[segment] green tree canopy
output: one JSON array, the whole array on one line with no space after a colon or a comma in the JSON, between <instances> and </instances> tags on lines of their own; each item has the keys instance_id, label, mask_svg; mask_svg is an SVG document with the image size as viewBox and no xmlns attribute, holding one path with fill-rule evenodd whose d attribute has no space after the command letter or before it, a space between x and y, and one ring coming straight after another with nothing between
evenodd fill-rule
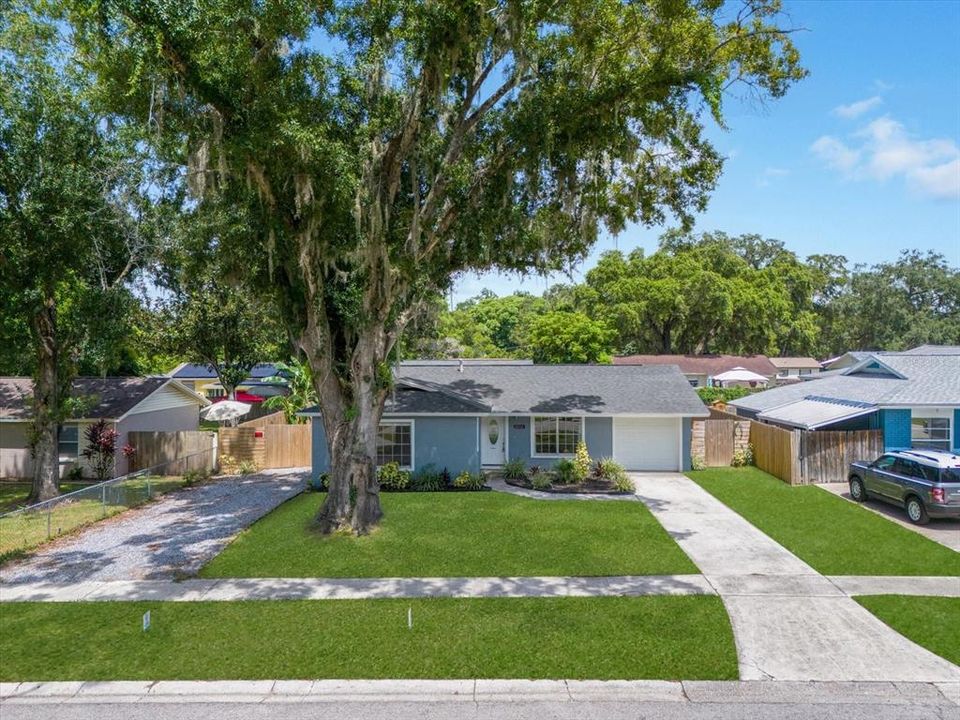
<instances>
[{"instance_id":1,"label":"green tree canopy","mask_svg":"<svg viewBox=\"0 0 960 720\"><path fill-rule=\"evenodd\" d=\"M580 312L552 311L537 317L532 323L529 334L529 346L533 360L539 363L610 363L613 346L612 344L614 333L601 321L593 320Z\"/></svg>"},{"instance_id":2,"label":"green tree canopy","mask_svg":"<svg viewBox=\"0 0 960 720\"><path fill-rule=\"evenodd\" d=\"M787 31L778 26L779 0L752 0L738 4L692 0L543 2L539 0L396 0L388 2L281 0L256 4L224 0L70 0L68 19L102 85L102 96L119 113L151 123L171 162L182 163L199 202L226 201L250 209L250 234L267 250L265 262L246 268L258 286L275 292L288 333L313 369L332 463L330 490L318 520L325 531L348 526L362 533L381 516L373 465L377 427L389 386L384 366L421 300L447 288L453 274L495 268L525 272L563 268L585 255L602 227L617 232L628 222L659 223L672 214L686 221L703 206L721 170L721 158L702 132L705 113L723 125L723 93L737 83L763 98L781 96L803 73Z\"/></svg>"}]
</instances>

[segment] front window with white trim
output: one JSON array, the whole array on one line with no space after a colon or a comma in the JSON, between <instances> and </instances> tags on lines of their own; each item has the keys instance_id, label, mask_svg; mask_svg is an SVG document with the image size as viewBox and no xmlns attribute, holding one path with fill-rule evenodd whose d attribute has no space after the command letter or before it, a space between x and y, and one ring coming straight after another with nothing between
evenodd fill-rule
<instances>
[{"instance_id":1,"label":"front window with white trim","mask_svg":"<svg viewBox=\"0 0 960 720\"><path fill-rule=\"evenodd\" d=\"M950 416L939 416L929 417L913 415L911 419L911 446L918 448L926 448L949 451L951 447L952 433L951 420Z\"/></svg>"},{"instance_id":2,"label":"front window with white trim","mask_svg":"<svg viewBox=\"0 0 960 720\"><path fill-rule=\"evenodd\" d=\"M411 421L404 422L387 422L381 423L378 429L377 446L377 465L380 466L393 462L397 463L402 469L411 469L413 450L412 443L413 437Z\"/></svg>"},{"instance_id":3,"label":"front window with white trim","mask_svg":"<svg viewBox=\"0 0 960 720\"><path fill-rule=\"evenodd\" d=\"M534 456L552 456L573 455L583 435L582 418L574 417L534 417Z\"/></svg>"},{"instance_id":4,"label":"front window with white trim","mask_svg":"<svg viewBox=\"0 0 960 720\"><path fill-rule=\"evenodd\" d=\"M60 458L67 459L75 459L79 457L79 428L77 424L66 424L60 427L58 435L58 454Z\"/></svg>"}]
</instances>

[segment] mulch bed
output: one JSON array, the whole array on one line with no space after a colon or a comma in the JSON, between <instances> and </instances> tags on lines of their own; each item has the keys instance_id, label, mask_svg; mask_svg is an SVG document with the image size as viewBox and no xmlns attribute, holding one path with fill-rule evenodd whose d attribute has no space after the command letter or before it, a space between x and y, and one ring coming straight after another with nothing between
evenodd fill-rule
<instances>
[{"instance_id":1,"label":"mulch bed","mask_svg":"<svg viewBox=\"0 0 960 720\"><path fill-rule=\"evenodd\" d=\"M605 480L588 479L584 483L564 485L555 485L545 489L535 488L529 480L505 479L503 480L509 485L530 490L559 494L600 494L619 495L630 494L615 489L612 482Z\"/></svg>"}]
</instances>

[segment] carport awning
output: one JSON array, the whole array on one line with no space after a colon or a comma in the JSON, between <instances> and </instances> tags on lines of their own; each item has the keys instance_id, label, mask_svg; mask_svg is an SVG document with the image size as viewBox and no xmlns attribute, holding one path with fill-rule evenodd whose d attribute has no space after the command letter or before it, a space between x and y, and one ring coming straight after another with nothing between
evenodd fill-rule
<instances>
[{"instance_id":1,"label":"carport awning","mask_svg":"<svg viewBox=\"0 0 960 720\"><path fill-rule=\"evenodd\" d=\"M872 413L877 410L877 405L838 399L809 396L800 400L759 413L758 418L764 420L808 430L812 430Z\"/></svg>"}]
</instances>

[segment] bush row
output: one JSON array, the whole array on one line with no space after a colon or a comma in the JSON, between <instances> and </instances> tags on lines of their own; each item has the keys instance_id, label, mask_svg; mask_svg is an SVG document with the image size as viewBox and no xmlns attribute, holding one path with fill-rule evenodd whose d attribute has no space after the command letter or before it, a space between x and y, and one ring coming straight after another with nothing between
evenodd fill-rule
<instances>
[{"instance_id":1,"label":"bush row","mask_svg":"<svg viewBox=\"0 0 960 720\"><path fill-rule=\"evenodd\" d=\"M415 473L401 469L395 461L377 467L377 478L381 490L387 492L437 492L453 490L467 490L476 491L485 489L486 477L481 473L471 473L465 470L453 478L447 468L437 469L433 464L425 466ZM326 491L329 486L329 474L323 472L320 476L311 480L310 489L316 491Z\"/></svg>"}]
</instances>

